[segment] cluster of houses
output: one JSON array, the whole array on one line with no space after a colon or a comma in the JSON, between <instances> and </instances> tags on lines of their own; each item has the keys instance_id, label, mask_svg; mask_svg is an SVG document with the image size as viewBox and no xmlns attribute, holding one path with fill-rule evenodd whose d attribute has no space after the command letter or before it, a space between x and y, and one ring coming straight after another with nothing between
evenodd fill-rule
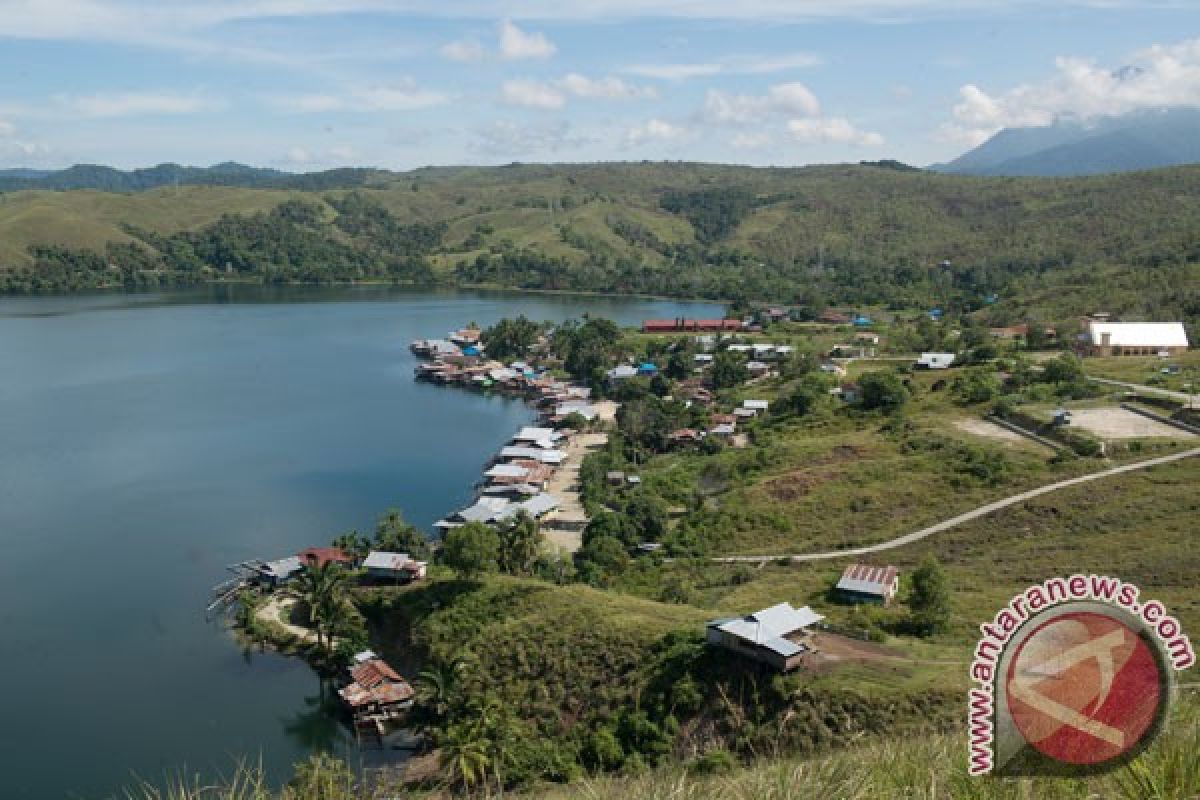
<instances>
[{"instance_id":1,"label":"cluster of houses","mask_svg":"<svg viewBox=\"0 0 1200 800\"><path fill-rule=\"evenodd\" d=\"M714 413L710 415L710 427L706 430L687 428L676 429L668 434L668 440L674 447L685 447L700 443L710 435L731 441L737 434L738 421L746 421L767 413L770 404L766 400L748 399L730 413Z\"/></svg>"},{"instance_id":2,"label":"cluster of houses","mask_svg":"<svg viewBox=\"0 0 1200 800\"><path fill-rule=\"evenodd\" d=\"M468 523L500 524L523 512L538 521L560 508L559 499L545 490L554 472L567 460L567 453L559 448L565 444L566 434L553 428L523 427L494 458L483 475L479 492L473 504L451 514L434 524L439 530L447 531Z\"/></svg>"},{"instance_id":3,"label":"cluster of houses","mask_svg":"<svg viewBox=\"0 0 1200 800\"><path fill-rule=\"evenodd\" d=\"M336 547L309 547L295 555L264 562L247 562L255 577L257 583L268 588L279 588L291 582L306 568L317 568L333 562L349 569L363 569L365 577L371 580L398 583L406 583L426 577L428 562L413 559L409 554L384 551L371 551L360 561L355 555Z\"/></svg>"},{"instance_id":4,"label":"cluster of houses","mask_svg":"<svg viewBox=\"0 0 1200 800\"><path fill-rule=\"evenodd\" d=\"M818 652L817 631L825 617L806 606L796 608L785 602L739 617L720 618L709 621L706 626L706 640L710 645L723 648L745 658L762 663L780 672L790 671L803 665L807 657ZM861 603L888 605L894 600L900 586L896 567L853 564L846 568L833 590L834 597L842 602L854 604Z\"/></svg>"},{"instance_id":5,"label":"cluster of houses","mask_svg":"<svg viewBox=\"0 0 1200 800\"><path fill-rule=\"evenodd\" d=\"M474 502L434 523L443 533L471 522L497 526L523 513L564 530L581 530L588 521L584 515L562 511L562 501L547 490L554 476L568 462L567 446L570 434L565 426L574 418L590 424L601 416L601 406L592 402L591 389L555 378L549 371L534 364L518 361L507 364L487 359L476 329L470 328L454 332L441 340L419 340L411 344L412 351L426 360L416 367L416 378L448 385L500 390L523 397L539 411L541 425L522 427L485 467ZM456 348L453 353L446 345Z\"/></svg>"}]
</instances>

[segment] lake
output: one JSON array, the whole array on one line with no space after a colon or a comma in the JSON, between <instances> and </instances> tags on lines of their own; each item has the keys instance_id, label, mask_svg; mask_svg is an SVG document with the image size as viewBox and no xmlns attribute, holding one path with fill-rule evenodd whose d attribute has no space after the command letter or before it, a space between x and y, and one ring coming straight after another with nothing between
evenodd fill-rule
<instances>
[{"instance_id":1,"label":"lake","mask_svg":"<svg viewBox=\"0 0 1200 800\"><path fill-rule=\"evenodd\" d=\"M632 325L645 317L719 316L716 306L663 301L489 292L422 292L379 288L285 289L216 287L154 294L0 298L0 622L4 644L0 672L4 699L0 743L4 798L108 797L140 776L153 782L179 772L228 772L238 759L260 760L276 780L290 774L290 765L320 745L346 749L345 734L316 706L318 679L301 661L241 648L228 629L203 614L212 586L228 577L224 566L249 558L278 558L351 529L370 530L381 511L394 506L423 528L468 500L484 461L533 415L521 402L413 382L409 341L520 313L535 319L559 320L589 312Z\"/></svg>"}]
</instances>

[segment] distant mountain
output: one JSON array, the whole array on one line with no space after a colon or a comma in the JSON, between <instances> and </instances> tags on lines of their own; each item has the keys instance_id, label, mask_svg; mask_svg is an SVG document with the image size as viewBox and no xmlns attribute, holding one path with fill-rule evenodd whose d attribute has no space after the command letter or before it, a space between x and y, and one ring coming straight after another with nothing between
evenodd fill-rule
<instances>
[{"instance_id":1,"label":"distant mountain","mask_svg":"<svg viewBox=\"0 0 1200 800\"><path fill-rule=\"evenodd\" d=\"M380 171L367 168L339 169L307 174L293 174L274 169L253 167L233 162L225 162L208 167L193 167L167 163L151 167L124 171L102 165L77 165L58 171L19 169L0 170L0 192L37 189L61 191L88 189L110 192L138 192L165 186L184 185L226 186L248 188L287 188L310 189L347 188L364 185Z\"/></svg>"},{"instance_id":2,"label":"distant mountain","mask_svg":"<svg viewBox=\"0 0 1200 800\"><path fill-rule=\"evenodd\" d=\"M1200 109L1175 108L1140 112L1091 120L1063 119L1050 126L1002 130L981 145L947 164L935 165L933 169L949 173L995 176L1068 176L1103 174L1181 165L1200 162Z\"/></svg>"}]
</instances>

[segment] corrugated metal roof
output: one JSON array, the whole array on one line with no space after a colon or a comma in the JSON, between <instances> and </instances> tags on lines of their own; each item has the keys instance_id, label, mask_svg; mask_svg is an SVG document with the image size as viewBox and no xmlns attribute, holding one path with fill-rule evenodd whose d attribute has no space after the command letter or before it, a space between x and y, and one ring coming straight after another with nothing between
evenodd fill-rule
<instances>
[{"instance_id":1,"label":"corrugated metal roof","mask_svg":"<svg viewBox=\"0 0 1200 800\"><path fill-rule=\"evenodd\" d=\"M797 609L786 603L781 603L747 616L723 623L717 626L721 630L760 645L764 644L770 640L784 637L799 630L810 627L825 618L807 606Z\"/></svg>"},{"instance_id":2,"label":"corrugated metal roof","mask_svg":"<svg viewBox=\"0 0 1200 800\"><path fill-rule=\"evenodd\" d=\"M513 438L513 441L538 442L544 440L549 440L553 441L562 438L563 434L552 428L527 426L522 428Z\"/></svg>"},{"instance_id":3,"label":"corrugated metal roof","mask_svg":"<svg viewBox=\"0 0 1200 800\"><path fill-rule=\"evenodd\" d=\"M406 563L411 560L408 554L380 551L371 551L361 565L368 569L385 569L398 570L403 568Z\"/></svg>"},{"instance_id":4,"label":"corrugated metal roof","mask_svg":"<svg viewBox=\"0 0 1200 800\"><path fill-rule=\"evenodd\" d=\"M527 476L530 471L526 468L521 466L510 464L496 464L483 474L487 477L510 477L519 478Z\"/></svg>"},{"instance_id":5,"label":"corrugated metal roof","mask_svg":"<svg viewBox=\"0 0 1200 800\"><path fill-rule=\"evenodd\" d=\"M303 569L303 564L301 560L298 556L290 556L285 558L272 561L266 563L261 571L271 577L279 579L284 579Z\"/></svg>"},{"instance_id":6,"label":"corrugated metal roof","mask_svg":"<svg viewBox=\"0 0 1200 800\"><path fill-rule=\"evenodd\" d=\"M1110 335L1109 344L1113 346L1146 347L1188 347L1189 344L1183 322L1089 322L1089 334L1093 345L1101 345L1105 334Z\"/></svg>"},{"instance_id":7,"label":"corrugated metal roof","mask_svg":"<svg viewBox=\"0 0 1200 800\"><path fill-rule=\"evenodd\" d=\"M853 564L847 567L836 586L837 589L867 594L888 595L892 593L892 586L898 575L897 568L890 566L877 566L862 564Z\"/></svg>"},{"instance_id":8,"label":"corrugated metal roof","mask_svg":"<svg viewBox=\"0 0 1200 800\"><path fill-rule=\"evenodd\" d=\"M781 637L776 637L763 642L762 646L783 656L786 658L803 652L805 648Z\"/></svg>"}]
</instances>

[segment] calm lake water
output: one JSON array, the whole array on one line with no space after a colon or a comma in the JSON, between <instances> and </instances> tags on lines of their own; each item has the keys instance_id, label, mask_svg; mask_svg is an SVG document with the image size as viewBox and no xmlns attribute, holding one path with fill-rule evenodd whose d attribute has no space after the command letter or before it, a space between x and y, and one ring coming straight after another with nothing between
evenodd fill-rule
<instances>
[{"instance_id":1,"label":"calm lake water","mask_svg":"<svg viewBox=\"0 0 1200 800\"><path fill-rule=\"evenodd\" d=\"M558 320L591 312L631 324L645 317L715 315L712 305L604 298L373 289L262 289L245 287L153 294L0 299L0 672L0 770L3 798L107 797L139 776L155 782L180 771L228 771L237 759L260 760L278 778L316 746L346 744L339 727L316 707L317 678L303 663L268 653L243 651L225 628L204 618L211 587L226 577L224 566L247 558L284 556L352 528L369 529L380 512L395 505L422 528L469 498L483 463L531 414L521 403L414 383L408 342L474 321L484 325L508 314Z\"/></svg>"}]
</instances>

